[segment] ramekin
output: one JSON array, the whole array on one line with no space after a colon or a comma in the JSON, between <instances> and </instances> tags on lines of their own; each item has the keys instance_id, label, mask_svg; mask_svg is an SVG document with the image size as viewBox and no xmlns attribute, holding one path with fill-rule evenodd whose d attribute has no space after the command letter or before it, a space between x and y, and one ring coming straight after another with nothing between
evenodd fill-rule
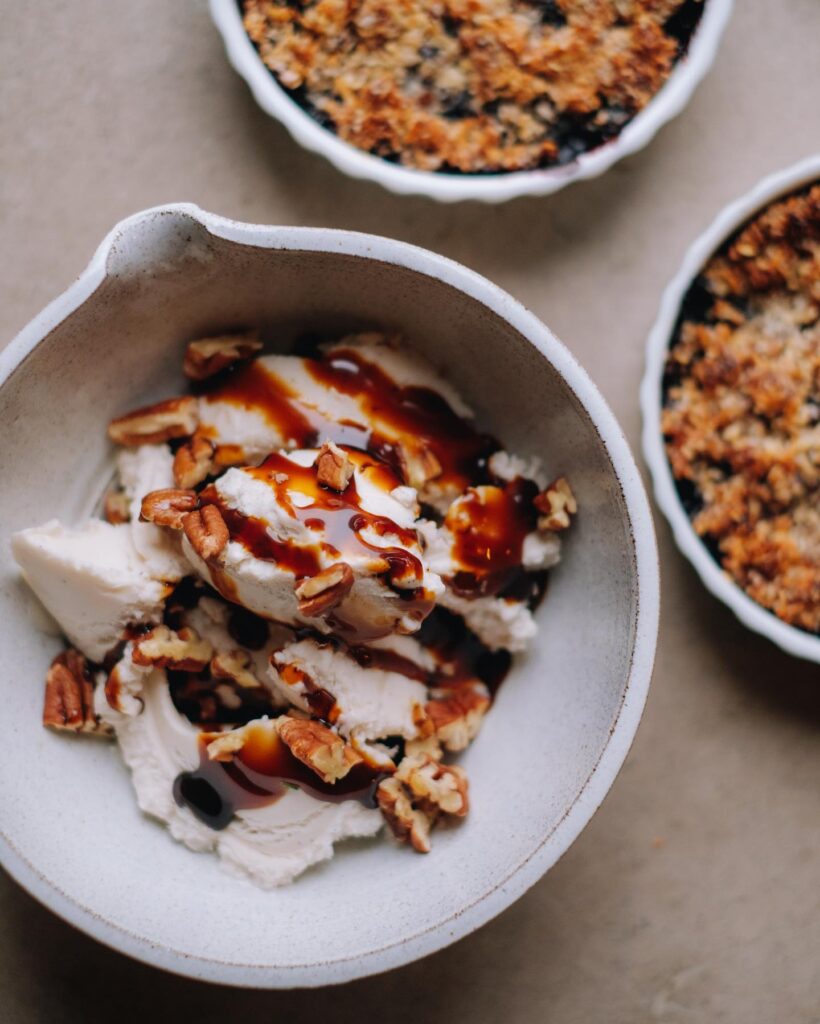
<instances>
[{"instance_id":1,"label":"ramekin","mask_svg":"<svg viewBox=\"0 0 820 1024\"><path fill-rule=\"evenodd\" d=\"M245 80L260 107L281 122L300 145L327 158L337 169L352 177L376 182L393 193L423 195L442 202L469 200L496 203L526 195L548 195L573 182L598 177L619 160L644 148L666 122L679 114L714 61L722 34L730 14L733 0L706 0L704 13L685 54L659 92L614 139L584 154L568 165L494 174L454 174L422 171L393 164L345 142L314 119L285 92L263 62L245 30L237 0L209 0L212 18L223 38L230 63Z\"/></svg>"},{"instance_id":2,"label":"ramekin","mask_svg":"<svg viewBox=\"0 0 820 1024\"><path fill-rule=\"evenodd\" d=\"M680 499L666 454L661 430L662 384L665 361L683 299L693 281L710 257L732 235L757 213L777 199L794 191L820 177L820 158L819 154L806 158L788 168L767 176L743 196L725 207L706 230L691 245L679 270L664 291L658 316L648 337L645 372L641 387L641 405L643 421L642 450L652 476L655 499L669 523L677 546L690 562L709 591L730 608L744 625L769 639L790 654L820 663L820 638L787 624L748 596L717 563L696 533Z\"/></svg>"}]
</instances>

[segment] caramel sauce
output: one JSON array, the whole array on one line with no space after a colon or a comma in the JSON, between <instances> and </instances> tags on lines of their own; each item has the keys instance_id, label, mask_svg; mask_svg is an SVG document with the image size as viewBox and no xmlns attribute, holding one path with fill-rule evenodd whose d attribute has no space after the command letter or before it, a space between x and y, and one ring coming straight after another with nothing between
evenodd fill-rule
<instances>
[{"instance_id":1,"label":"caramel sauce","mask_svg":"<svg viewBox=\"0 0 820 1024\"><path fill-rule=\"evenodd\" d=\"M439 393L424 387L402 387L376 365L367 361L355 349L337 349L318 360L305 360L306 367L317 382L355 398L365 418L374 427L367 448L395 467L400 461L394 449L395 443L402 442L413 450L428 449L435 455L442 468L442 474L437 480L461 490L486 476L486 458L500 446L494 439L477 433L468 422L458 416Z\"/></svg>"},{"instance_id":2,"label":"caramel sauce","mask_svg":"<svg viewBox=\"0 0 820 1024\"><path fill-rule=\"evenodd\" d=\"M511 668L512 657L508 650L492 651L467 627L462 617L438 605L423 624L417 636L422 644L433 652L441 667L431 678L428 685L443 689L452 689L478 679L486 685L493 697Z\"/></svg>"},{"instance_id":3,"label":"caramel sauce","mask_svg":"<svg viewBox=\"0 0 820 1024\"><path fill-rule=\"evenodd\" d=\"M199 765L192 771L181 773L174 782L174 797L178 805L187 806L198 819L215 830L225 829L237 812L269 805L282 798L288 785L297 787L310 796L325 802L337 802L353 799L374 807L374 794L379 775L376 770L363 762L353 766L347 775L333 784L324 783L313 771L293 756L288 748L281 740L270 722L261 722L250 725L244 746L228 761L214 761L207 756L207 745L221 733L203 733L199 739Z\"/></svg>"},{"instance_id":4,"label":"caramel sauce","mask_svg":"<svg viewBox=\"0 0 820 1024\"><path fill-rule=\"evenodd\" d=\"M280 453L273 453L256 468L247 468L242 471L273 489L279 505L308 529L317 533L317 543L309 546L278 540L272 536L265 521L246 515L224 504L213 485L208 487L201 494L202 504L214 504L219 508L233 541L239 542L253 555L261 560L273 562L291 571L297 579L316 575L323 568L322 553L343 560L353 555L365 555L375 562L383 561L388 581L410 577L423 579L423 569L420 559L410 551L398 546L380 547L365 540L360 534L368 528L380 536L394 537L408 547L418 547L416 531L400 527L390 519L363 511L354 476L343 492L337 492L318 484L316 466L303 467ZM401 483L390 470L361 451L347 448L348 453L361 471L375 478L373 482L388 492ZM289 495L292 490L310 499L306 507L294 503ZM224 594L221 580L215 579L216 586ZM225 595L231 601L236 596Z\"/></svg>"},{"instance_id":5,"label":"caramel sauce","mask_svg":"<svg viewBox=\"0 0 820 1024\"><path fill-rule=\"evenodd\" d=\"M280 433L284 443L291 443L299 447L313 447L317 440L316 431L299 405L296 393L280 378L266 369L256 359L238 366L231 372L220 378L215 386L207 388L206 393L209 400L226 402L259 412Z\"/></svg>"},{"instance_id":6,"label":"caramel sauce","mask_svg":"<svg viewBox=\"0 0 820 1024\"><path fill-rule=\"evenodd\" d=\"M480 489L470 488L445 519L445 525L453 536L453 557L462 568L450 582L455 591L464 596L495 595L509 587L524 571L521 566L524 540L528 534L537 528L537 511L533 503L539 489L533 481L518 478L502 486L498 485Z\"/></svg>"},{"instance_id":7,"label":"caramel sauce","mask_svg":"<svg viewBox=\"0 0 820 1024\"><path fill-rule=\"evenodd\" d=\"M299 394L283 380L256 359L220 376L217 384L203 389L209 400L227 402L259 413L281 436L282 444L299 448L312 448L326 440L367 450L371 439L371 428L349 421L336 421L329 419L301 400Z\"/></svg>"},{"instance_id":8,"label":"caramel sauce","mask_svg":"<svg viewBox=\"0 0 820 1024\"><path fill-rule=\"evenodd\" d=\"M306 702L314 716L331 724L338 718L339 712L335 697L326 689L316 684L309 674L294 664L286 664L279 672L281 679L289 686L301 684L304 689Z\"/></svg>"},{"instance_id":9,"label":"caramel sauce","mask_svg":"<svg viewBox=\"0 0 820 1024\"><path fill-rule=\"evenodd\" d=\"M352 349L340 349L319 358L304 358L304 367L319 384L352 397L360 407L364 423L330 420L304 401L293 388L257 360L236 367L202 389L209 400L226 402L260 413L280 434L283 446L314 447L326 440L367 451L386 461L403 480L402 460L396 446L402 444L415 451L429 448L442 466L441 482L460 491L486 476L486 458L500 446L493 438L477 433L469 423L457 415L442 396L428 387L401 387L386 373Z\"/></svg>"},{"instance_id":10,"label":"caramel sauce","mask_svg":"<svg viewBox=\"0 0 820 1024\"><path fill-rule=\"evenodd\" d=\"M214 729L220 725L243 725L255 719L275 713L275 706L271 692L264 686L252 689L242 688L228 679L213 680L207 668L202 673L191 673L172 670L168 672L169 693L176 710L194 724L204 729ZM238 700L227 704L220 693L224 689L232 690Z\"/></svg>"}]
</instances>

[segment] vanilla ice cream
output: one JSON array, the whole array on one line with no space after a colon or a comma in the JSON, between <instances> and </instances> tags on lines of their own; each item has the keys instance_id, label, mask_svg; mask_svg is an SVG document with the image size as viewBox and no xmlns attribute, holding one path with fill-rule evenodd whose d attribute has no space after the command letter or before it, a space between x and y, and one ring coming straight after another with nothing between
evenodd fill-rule
<instances>
[{"instance_id":1,"label":"vanilla ice cream","mask_svg":"<svg viewBox=\"0 0 820 1024\"><path fill-rule=\"evenodd\" d=\"M394 338L364 333L317 346L309 356L262 354L255 334L200 339L189 344L183 365L197 392L117 417L108 433L119 445L115 499L104 502L106 517L72 528L55 520L16 534L11 547L26 579L77 652L56 659L48 675L44 724L101 736L114 732L131 773L139 806L194 851L215 851L226 869L266 888L285 883L332 854L335 841L375 835L385 822L394 837L426 853L436 821L468 813L468 777L447 759L473 742L514 652L523 650L536 631L533 609L543 594L545 572L560 558L559 532L569 527L576 501L563 477L547 485L537 458L522 459L474 428L472 411L435 369Z\"/></svg>"}]
</instances>

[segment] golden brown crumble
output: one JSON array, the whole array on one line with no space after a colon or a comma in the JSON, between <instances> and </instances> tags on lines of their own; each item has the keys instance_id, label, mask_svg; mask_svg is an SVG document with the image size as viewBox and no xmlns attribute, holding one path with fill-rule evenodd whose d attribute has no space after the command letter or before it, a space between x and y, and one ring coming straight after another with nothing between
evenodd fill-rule
<instances>
[{"instance_id":1,"label":"golden brown crumble","mask_svg":"<svg viewBox=\"0 0 820 1024\"><path fill-rule=\"evenodd\" d=\"M703 8L703 0L298 0L244 0L244 25L269 70L320 122L353 146L417 169L468 172L512 171L566 162L612 138L661 88L697 23Z\"/></svg>"},{"instance_id":2,"label":"golden brown crumble","mask_svg":"<svg viewBox=\"0 0 820 1024\"><path fill-rule=\"evenodd\" d=\"M712 545L724 568L749 596L787 622L808 631L820 632L820 201L820 183L768 207L711 259L684 302L684 320L667 362L666 404L662 422L669 461L698 533Z\"/></svg>"}]
</instances>

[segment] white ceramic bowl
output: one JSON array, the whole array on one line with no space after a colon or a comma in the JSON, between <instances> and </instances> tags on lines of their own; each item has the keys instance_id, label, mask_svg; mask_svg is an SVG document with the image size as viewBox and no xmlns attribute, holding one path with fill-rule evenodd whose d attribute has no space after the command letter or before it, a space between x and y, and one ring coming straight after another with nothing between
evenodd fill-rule
<instances>
[{"instance_id":1,"label":"white ceramic bowl","mask_svg":"<svg viewBox=\"0 0 820 1024\"><path fill-rule=\"evenodd\" d=\"M692 564L708 590L727 605L744 625L770 639L788 653L820 663L820 638L790 626L750 598L721 568L698 537L680 500L664 447L661 429L662 383L665 361L683 299L694 279L713 253L748 220L773 201L820 177L820 158L818 154L765 178L745 195L727 206L689 248L679 270L664 292L659 313L648 339L646 368L641 388L641 404L643 420L643 451L653 479L655 498L670 524L677 546Z\"/></svg>"},{"instance_id":2,"label":"white ceramic bowl","mask_svg":"<svg viewBox=\"0 0 820 1024\"><path fill-rule=\"evenodd\" d=\"M661 126L681 112L713 62L721 36L731 12L732 0L705 0L705 10L687 52L656 96L613 140L586 153L570 164L558 167L486 175L437 173L401 167L354 147L320 125L281 88L260 57L244 29L238 0L209 0L212 17L223 38L230 63L247 82L258 104L269 114L279 120L304 148L324 155L336 168L353 177L373 181L398 194L420 194L444 202L467 200L499 202L525 195L548 195L573 182L596 177L610 168L615 162L647 146Z\"/></svg>"},{"instance_id":3,"label":"white ceramic bowl","mask_svg":"<svg viewBox=\"0 0 820 1024\"><path fill-rule=\"evenodd\" d=\"M584 371L544 325L493 284L447 259L397 241L341 231L247 225L180 204L136 214L111 231L81 278L31 323L0 357L0 523L0 636L10 670L0 674L5 730L0 755L0 853L5 867L36 897L79 928L128 954L180 973L227 983L279 987L337 982L396 966L447 945L499 913L535 882L573 842L611 786L638 726L650 678L658 619L658 574L651 518L638 472L616 421ZM539 615L540 630L532 653L511 671L478 742L466 753L474 809L462 828L436 833L434 851L424 858L382 840L354 842L289 887L266 893L222 873L214 856L192 853L139 813L115 746L51 734L39 725L44 671L60 643L44 626L9 556L8 535L54 515L75 521L92 508L112 470L103 426L113 414L182 388L181 351L191 335L257 323L287 344L296 331L382 326L396 328L443 369L478 410L481 424L500 433L515 452L544 454L548 471L569 474L582 507Z\"/></svg>"}]
</instances>

